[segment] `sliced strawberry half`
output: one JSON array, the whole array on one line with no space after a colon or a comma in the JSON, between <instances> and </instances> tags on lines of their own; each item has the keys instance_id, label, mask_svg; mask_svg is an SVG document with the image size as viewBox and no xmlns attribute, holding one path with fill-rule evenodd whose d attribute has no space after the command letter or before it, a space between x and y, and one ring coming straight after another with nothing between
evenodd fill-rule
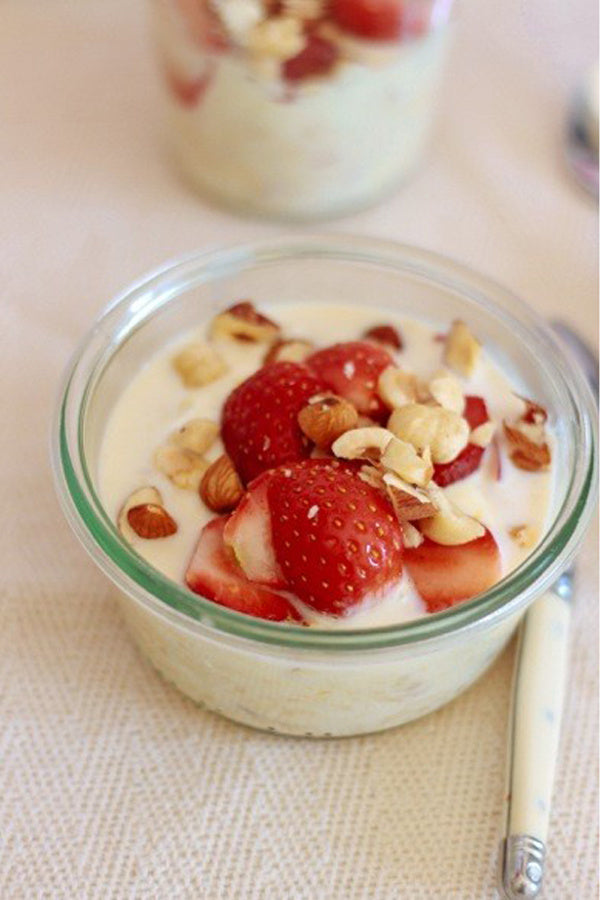
<instances>
[{"instance_id":1,"label":"sliced strawberry half","mask_svg":"<svg viewBox=\"0 0 600 900\"><path fill-rule=\"evenodd\" d=\"M331 0L331 14L335 22L344 30L359 37L375 40L393 40L399 38L403 32L404 14L404 3L400 0Z\"/></svg>"},{"instance_id":2,"label":"sliced strawberry half","mask_svg":"<svg viewBox=\"0 0 600 900\"><path fill-rule=\"evenodd\" d=\"M383 494L359 478L357 465L321 457L282 467L270 473L267 488L268 500L273 524L273 548L289 590L309 606L323 613L339 615L360 602L368 595L377 595L397 581L402 575L402 541L401 530L390 503Z\"/></svg>"},{"instance_id":3,"label":"sliced strawberry half","mask_svg":"<svg viewBox=\"0 0 600 900\"><path fill-rule=\"evenodd\" d=\"M308 456L312 446L303 434L297 422L298 414L309 398L327 389L325 383L303 365L289 362L276 362L261 368L230 394L223 408L221 434L226 449L243 481L247 483L264 471L284 463L297 461Z\"/></svg>"},{"instance_id":4,"label":"sliced strawberry half","mask_svg":"<svg viewBox=\"0 0 600 900\"><path fill-rule=\"evenodd\" d=\"M433 480L441 487L445 487L468 476L479 468L485 449L470 442L458 455L455 459L449 462L435 465ZM489 415L484 399L478 396L465 396L465 408L463 414L472 430L489 421Z\"/></svg>"},{"instance_id":5,"label":"sliced strawberry half","mask_svg":"<svg viewBox=\"0 0 600 900\"><path fill-rule=\"evenodd\" d=\"M248 579L236 561L233 551L224 543L223 534L227 521L224 516L211 520L203 529L185 576L185 582L191 590L218 604L251 616L276 621L294 620L301 621L301 616L286 597Z\"/></svg>"},{"instance_id":6,"label":"sliced strawberry half","mask_svg":"<svg viewBox=\"0 0 600 900\"><path fill-rule=\"evenodd\" d=\"M337 394L352 402L360 414L382 421L389 416L389 411L378 396L377 389L379 375L385 368L393 363L392 357L385 349L367 341L354 341L352 342L340 343L316 352L306 359L306 365Z\"/></svg>"},{"instance_id":7,"label":"sliced strawberry half","mask_svg":"<svg viewBox=\"0 0 600 900\"><path fill-rule=\"evenodd\" d=\"M487 530L482 537L461 545L449 546L438 544L426 537L420 547L405 549L404 556L405 564L418 592L425 603L429 613L437 612L469 599L486 590L501 578L501 561L499 549L491 533Z\"/></svg>"},{"instance_id":8,"label":"sliced strawberry half","mask_svg":"<svg viewBox=\"0 0 600 900\"><path fill-rule=\"evenodd\" d=\"M271 518L268 502L267 488L272 472L265 472L253 481L236 509L229 517L223 532L224 541L233 551L235 558L247 577L253 581L273 587L285 588L285 582L273 549Z\"/></svg>"}]
</instances>

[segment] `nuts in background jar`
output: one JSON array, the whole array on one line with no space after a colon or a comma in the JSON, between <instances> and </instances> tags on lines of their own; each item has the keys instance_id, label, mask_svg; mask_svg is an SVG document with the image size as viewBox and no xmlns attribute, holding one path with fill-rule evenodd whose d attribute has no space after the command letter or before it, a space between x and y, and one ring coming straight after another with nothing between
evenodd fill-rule
<instances>
[{"instance_id":1,"label":"nuts in background jar","mask_svg":"<svg viewBox=\"0 0 600 900\"><path fill-rule=\"evenodd\" d=\"M481 346L466 324L460 320L454 320L445 341L444 356L445 363L463 376L468 377L473 374L481 353Z\"/></svg>"},{"instance_id":2,"label":"nuts in background jar","mask_svg":"<svg viewBox=\"0 0 600 900\"><path fill-rule=\"evenodd\" d=\"M261 343L272 343L280 337L280 329L278 325L267 317L258 312L252 303L248 301L243 301L234 305L218 315L213 319L210 330L210 337L215 338L228 338L241 341Z\"/></svg>"}]
</instances>

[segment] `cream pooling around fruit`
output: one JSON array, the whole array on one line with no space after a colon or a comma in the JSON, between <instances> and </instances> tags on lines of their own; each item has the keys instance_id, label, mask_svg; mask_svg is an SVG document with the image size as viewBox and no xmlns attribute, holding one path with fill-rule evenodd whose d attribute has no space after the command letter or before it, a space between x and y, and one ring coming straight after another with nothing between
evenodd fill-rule
<instances>
[{"instance_id":1,"label":"cream pooling around fruit","mask_svg":"<svg viewBox=\"0 0 600 900\"><path fill-rule=\"evenodd\" d=\"M178 522L178 533L164 540L146 541L133 536L134 549L164 574L181 584L201 527L215 515L200 502L196 492L179 489L153 465L153 455L171 433L196 415L218 422L224 400L235 386L257 370L265 356L265 345L242 343L221 338L214 343L229 370L211 384L192 390L185 387L171 365L174 353L190 340L206 338L206 325L193 334L185 334L150 360L123 392L111 415L104 438L99 475L100 494L111 517L116 518L125 498L138 486L156 485L167 509ZM502 452L502 478L496 482L492 454L486 450L480 470L444 490L448 496L458 502L462 510L482 521L492 532L500 548L503 574L516 567L531 551L531 546L521 547L508 530L526 524L539 539L544 532L552 491L552 471L529 473L514 467ZM399 365L428 381L442 366L443 345L434 339L436 331L448 328L445 322L434 329L420 322L392 315L389 311L336 305L289 305L273 307L261 303L261 309L280 323L284 336L312 339L317 348L336 342L359 339L365 330L383 321L399 328L404 340L404 349L395 355ZM347 616L336 618L307 610L308 623L322 627L361 628L387 625L423 614L424 608L406 576L399 586L374 603L367 601ZM464 381L465 393L484 396L492 420L497 423L519 415L523 406L512 391L527 395L527 387L515 380L509 381L485 352L472 377ZM209 460L218 457L223 450L219 441L206 453Z\"/></svg>"}]
</instances>

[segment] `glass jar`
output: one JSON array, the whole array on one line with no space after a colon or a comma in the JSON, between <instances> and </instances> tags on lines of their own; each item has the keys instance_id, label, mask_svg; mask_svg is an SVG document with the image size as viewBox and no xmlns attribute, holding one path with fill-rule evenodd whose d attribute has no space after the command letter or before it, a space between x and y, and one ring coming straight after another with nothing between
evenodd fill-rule
<instances>
[{"instance_id":1,"label":"glass jar","mask_svg":"<svg viewBox=\"0 0 600 900\"><path fill-rule=\"evenodd\" d=\"M530 309L495 284L450 261L412 248L358 237L300 236L194 256L169 266L126 290L95 324L70 365L55 419L53 458L59 496L69 522L96 563L116 585L125 620L143 653L166 678L199 703L244 724L284 734L338 736L372 732L395 726L436 709L472 683L500 652L530 603L558 577L575 554L594 505L596 480L595 404L581 375L564 359L549 329ZM161 575L130 548L101 504L96 488L100 447L107 419L123 387L151 355L181 333L239 296L254 298L258 304L329 300L338 294L349 304L363 305L376 295L378 308L443 324L456 317L467 320L497 361L516 374L547 409L556 438L554 464L563 475L555 481L550 528L526 561L479 597L439 613L387 627L347 631L326 631L251 618L211 602Z\"/></svg>"},{"instance_id":2,"label":"glass jar","mask_svg":"<svg viewBox=\"0 0 600 900\"><path fill-rule=\"evenodd\" d=\"M189 182L206 195L243 211L302 220L333 216L373 202L387 194L414 169L422 157L431 130L447 48L452 0L152 0L154 30L166 96L169 138L176 161Z\"/></svg>"}]
</instances>

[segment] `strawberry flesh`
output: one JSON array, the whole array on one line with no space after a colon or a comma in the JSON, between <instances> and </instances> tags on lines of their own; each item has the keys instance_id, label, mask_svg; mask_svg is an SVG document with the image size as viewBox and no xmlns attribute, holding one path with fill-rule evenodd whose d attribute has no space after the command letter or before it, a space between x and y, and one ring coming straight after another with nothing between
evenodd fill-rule
<instances>
[{"instance_id":1,"label":"strawberry flesh","mask_svg":"<svg viewBox=\"0 0 600 900\"><path fill-rule=\"evenodd\" d=\"M303 602L320 612L339 616L363 600L366 596L381 593L399 579L402 573L402 541L401 530L390 503L384 495L358 477L359 465L322 458L308 460L289 466L284 466L271 473L268 484L268 497L273 523L273 543L275 554L289 589Z\"/></svg>"},{"instance_id":2,"label":"strawberry flesh","mask_svg":"<svg viewBox=\"0 0 600 900\"><path fill-rule=\"evenodd\" d=\"M397 39L401 36L403 29L403 3L399 0L331 0L331 15L336 24L346 31L356 36L373 40L392 40Z\"/></svg>"},{"instance_id":3,"label":"strawberry flesh","mask_svg":"<svg viewBox=\"0 0 600 900\"><path fill-rule=\"evenodd\" d=\"M312 354L306 361L306 365L335 393L353 403L360 414L381 422L389 416L389 411L378 396L377 390L378 378L382 371L393 363L392 356L382 347L367 341L354 341L334 345Z\"/></svg>"},{"instance_id":4,"label":"strawberry flesh","mask_svg":"<svg viewBox=\"0 0 600 900\"><path fill-rule=\"evenodd\" d=\"M298 82L307 78L326 74L332 69L336 62L339 54L337 48L329 41L316 34L308 34L307 43L300 53L283 63L283 78L289 82Z\"/></svg>"},{"instance_id":5,"label":"strawberry flesh","mask_svg":"<svg viewBox=\"0 0 600 900\"><path fill-rule=\"evenodd\" d=\"M470 442L455 458L448 463L435 464L433 480L441 487L445 487L470 475L479 468L485 449ZM463 414L467 421L471 430L475 429L489 420L487 407L483 398L476 396L465 396L465 408Z\"/></svg>"},{"instance_id":6,"label":"strawberry flesh","mask_svg":"<svg viewBox=\"0 0 600 900\"><path fill-rule=\"evenodd\" d=\"M405 565L429 613L434 613L469 599L486 590L501 578L501 560L497 543L487 529L482 537L464 544L452 546L441 545L427 538L419 547L405 549L404 554Z\"/></svg>"},{"instance_id":7,"label":"strawberry flesh","mask_svg":"<svg viewBox=\"0 0 600 900\"><path fill-rule=\"evenodd\" d=\"M235 511L228 517L223 536L226 544L233 550L236 560L250 580L273 587L280 588L286 587L282 573L274 554L272 537L271 516L268 504L267 489L271 473L265 472L252 482Z\"/></svg>"},{"instance_id":8,"label":"strawberry flesh","mask_svg":"<svg viewBox=\"0 0 600 900\"><path fill-rule=\"evenodd\" d=\"M298 414L309 398L326 390L326 384L303 365L289 362L276 362L261 368L233 391L227 399L222 413L221 434L226 449L243 481L247 483L263 472L281 464L300 460L309 456L312 446L299 427L297 420Z\"/></svg>"},{"instance_id":9,"label":"strawberry flesh","mask_svg":"<svg viewBox=\"0 0 600 900\"><path fill-rule=\"evenodd\" d=\"M248 579L238 564L232 551L224 542L223 533L227 523L227 517L219 517L211 521L203 528L197 545L185 575L185 582L191 590L218 604L247 615L274 621L284 621L288 620L301 621L301 617L288 598L264 586L254 583Z\"/></svg>"}]
</instances>

